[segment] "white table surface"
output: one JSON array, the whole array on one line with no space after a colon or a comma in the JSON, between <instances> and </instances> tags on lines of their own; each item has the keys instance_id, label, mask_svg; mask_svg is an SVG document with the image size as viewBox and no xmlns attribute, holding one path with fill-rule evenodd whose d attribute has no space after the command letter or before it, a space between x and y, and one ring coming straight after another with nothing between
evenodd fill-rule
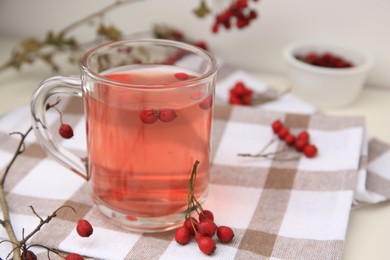
<instances>
[{"instance_id":1,"label":"white table surface","mask_svg":"<svg viewBox=\"0 0 390 260\"><path fill-rule=\"evenodd\" d=\"M352 210L345 245L343 260L365 260L369 259L380 260L386 260L390 259L390 203L389 202L358 208ZM390 118L390 88L386 89L381 89L366 85L361 94L355 103L346 107L329 109L322 109L325 113L337 115L361 115L365 116L368 134L390 143L390 123L388 122ZM12 69L0 72L0 115L4 114L19 106L28 104L32 93L39 83L53 74L47 66L39 62L28 68L24 67L19 73ZM254 75L268 84L277 88L283 88L288 86L288 80L282 75L255 72ZM6 60L12 48L18 42L12 39L4 38L0 37L0 63ZM63 70L59 73L66 75L79 73L77 66L61 63Z\"/></svg>"}]
</instances>

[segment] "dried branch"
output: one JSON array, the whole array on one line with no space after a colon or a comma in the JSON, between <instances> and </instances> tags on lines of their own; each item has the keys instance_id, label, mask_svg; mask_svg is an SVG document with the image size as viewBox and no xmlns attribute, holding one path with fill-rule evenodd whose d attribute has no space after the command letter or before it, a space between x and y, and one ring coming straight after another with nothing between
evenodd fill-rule
<instances>
[{"instance_id":1,"label":"dried branch","mask_svg":"<svg viewBox=\"0 0 390 260\"><path fill-rule=\"evenodd\" d=\"M142 0L116 0L116 1L89 15L66 26L57 33L49 31L44 39L40 40L33 38L29 38L22 40L18 46L11 53L9 59L2 64L0 64L0 72L8 68L14 68L18 70L25 64L32 64L35 60L40 60L51 66L53 71L59 71L59 66L54 62L53 58L56 54L67 51L74 52L78 50L82 47L82 44L78 43L75 38L67 36L70 32L81 25L87 24L97 17L101 17L108 12L120 6ZM118 40L122 34L115 26L106 26L103 24L99 24L97 31L97 35L108 40Z\"/></svg>"}]
</instances>

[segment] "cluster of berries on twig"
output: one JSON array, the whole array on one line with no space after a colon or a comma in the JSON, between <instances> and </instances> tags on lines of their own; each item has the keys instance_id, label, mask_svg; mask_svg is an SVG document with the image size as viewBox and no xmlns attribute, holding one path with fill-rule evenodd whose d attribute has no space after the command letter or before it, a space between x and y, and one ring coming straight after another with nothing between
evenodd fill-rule
<instances>
[{"instance_id":1,"label":"cluster of berries on twig","mask_svg":"<svg viewBox=\"0 0 390 260\"><path fill-rule=\"evenodd\" d=\"M250 23L258 17L258 14L256 10L250 7L249 0L233 0L225 10L215 16L215 21L212 27L212 33L218 33L221 25L228 30L234 26L240 29L247 27Z\"/></svg>"},{"instance_id":2,"label":"cluster of berries on twig","mask_svg":"<svg viewBox=\"0 0 390 260\"><path fill-rule=\"evenodd\" d=\"M297 136L291 133L289 128L284 125L280 120L275 120L271 126L273 131L277 137L272 139L264 146L260 152L256 154L246 153L239 153L238 156L245 157L250 157L280 160L281 161L295 160L300 158L302 156L285 157L292 150L288 148L294 148L293 151L303 153L305 157L309 158L313 158L317 155L318 151L317 147L314 144L310 143L310 137L309 133L305 130L301 131ZM285 143L286 147L278 151L274 152L265 152L270 145L277 140L279 139Z\"/></svg>"},{"instance_id":3,"label":"cluster of berries on twig","mask_svg":"<svg viewBox=\"0 0 390 260\"><path fill-rule=\"evenodd\" d=\"M239 105L251 105L252 103L253 90L246 86L242 81L239 81L235 83L235 85L230 89L229 102L230 104Z\"/></svg>"},{"instance_id":4,"label":"cluster of berries on twig","mask_svg":"<svg viewBox=\"0 0 390 260\"><path fill-rule=\"evenodd\" d=\"M287 127L279 120L277 120L272 123L272 128L274 132L278 137L280 139L284 141L287 145L295 147L295 149L299 152L303 152L303 153L306 157L311 158L315 157L317 154L317 147L313 144L310 143L310 136L308 132L307 131L303 131L301 132L296 136L291 133L288 127Z\"/></svg>"},{"instance_id":5,"label":"cluster of berries on twig","mask_svg":"<svg viewBox=\"0 0 390 260\"><path fill-rule=\"evenodd\" d=\"M213 254L216 249L216 241L212 238L216 233L218 240L222 243L229 243L233 239L234 235L233 229L227 226L217 226L214 220L214 214L209 210L204 210L201 205L195 197L194 192L197 167L200 161L195 161L189 182L187 212L184 224L175 231L175 239L179 244L184 245L190 242L190 241L193 236L197 243L200 251L207 255ZM191 209L195 209L198 215L198 219L191 216Z\"/></svg>"}]
</instances>

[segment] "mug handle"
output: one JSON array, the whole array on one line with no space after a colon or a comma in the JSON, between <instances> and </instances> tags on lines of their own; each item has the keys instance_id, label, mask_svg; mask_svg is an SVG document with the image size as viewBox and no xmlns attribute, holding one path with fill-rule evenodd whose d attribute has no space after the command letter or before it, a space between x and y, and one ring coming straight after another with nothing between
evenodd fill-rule
<instances>
[{"instance_id":1,"label":"mug handle","mask_svg":"<svg viewBox=\"0 0 390 260\"><path fill-rule=\"evenodd\" d=\"M32 95L31 104L32 124L36 138L44 150L51 156L61 164L72 171L79 176L87 180L89 179L87 168L82 158L79 157L61 146L56 140L53 135L46 126L47 125L46 114L46 104L49 98L54 95L68 95L80 97L83 96L81 87L83 83L79 77L73 77L55 76L57 77L52 77L42 82Z\"/></svg>"}]
</instances>

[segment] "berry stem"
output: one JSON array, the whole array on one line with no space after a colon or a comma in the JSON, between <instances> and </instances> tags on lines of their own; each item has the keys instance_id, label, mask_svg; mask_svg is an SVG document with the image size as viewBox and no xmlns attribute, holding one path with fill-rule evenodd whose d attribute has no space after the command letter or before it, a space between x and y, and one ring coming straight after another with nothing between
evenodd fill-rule
<instances>
[{"instance_id":1,"label":"berry stem","mask_svg":"<svg viewBox=\"0 0 390 260\"><path fill-rule=\"evenodd\" d=\"M199 162L200 161L196 161L193 166L193 167L189 181L188 192L187 212L186 215L190 220L192 226L196 234L196 231L197 233L195 226L191 217L191 208L194 208L197 213L199 214L203 214L203 209L201 205L194 195L195 185L196 181L197 169Z\"/></svg>"},{"instance_id":2,"label":"berry stem","mask_svg":"<svg viewBox=\"0 0 390 260\"><path fill-rule=\"evenodd\" d=\"M272 158L270 159L276 158L276 156L281 154L287 151L284 148L280 150L275 152L265 153L249 154L251 153L241 153L237 154L238 156L245 157L249 157L258 158L258 157L269 158L267 159Z\"/></svg>"}]
</instances>

